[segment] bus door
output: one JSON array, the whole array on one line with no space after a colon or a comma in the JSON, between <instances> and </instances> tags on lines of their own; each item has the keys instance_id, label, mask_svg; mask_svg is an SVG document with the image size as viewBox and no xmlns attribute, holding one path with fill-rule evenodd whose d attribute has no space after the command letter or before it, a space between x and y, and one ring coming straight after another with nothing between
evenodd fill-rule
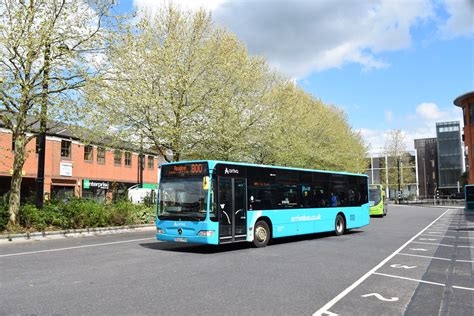
<instances>
[{"instance_id":1,"label":"bus door","mask_svg":"<svg viewBox=\"0 0 474 316\"><path fill-rule=\"evenodd\" d=\"M219 242L223 243L246 240L247 238L247 226L246 185L246 179L226 177L219 177L218 182L218 198L219 220Z\"/></svg>"}]
</instances>

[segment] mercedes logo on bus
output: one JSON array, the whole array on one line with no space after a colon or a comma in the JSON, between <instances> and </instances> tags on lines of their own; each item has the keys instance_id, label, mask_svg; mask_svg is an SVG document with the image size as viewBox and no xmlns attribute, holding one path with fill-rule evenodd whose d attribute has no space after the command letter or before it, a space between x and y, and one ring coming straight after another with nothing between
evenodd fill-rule
<instances>
[{"instance_id":1,"label":"mercedes logo on bus","mask_svg":"<svg viewBox=\"0 0 474 316\"><path fill-rule=\"evenodd\" d=\"M178 229L178 234L181 235L182 235L182 231L183 232L181 228Z\"/></svg>"}]
</instances>

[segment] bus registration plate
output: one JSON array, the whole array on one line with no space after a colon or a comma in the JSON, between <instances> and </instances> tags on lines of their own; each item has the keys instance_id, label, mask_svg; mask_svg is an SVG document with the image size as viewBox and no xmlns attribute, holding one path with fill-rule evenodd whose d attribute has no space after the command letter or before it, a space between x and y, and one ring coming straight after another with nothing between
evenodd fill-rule
<instances>
[{"instance_id":1,"label":"bus registration plate","mask_svg":"<svg viewBox=\"0 0 474 316\"><path fill-rule=\"evenodd\" d=\"M174 238L175 242L187 242L187 239L185 238L175 238L175 240Z\"/></svg>"}]
</instances>

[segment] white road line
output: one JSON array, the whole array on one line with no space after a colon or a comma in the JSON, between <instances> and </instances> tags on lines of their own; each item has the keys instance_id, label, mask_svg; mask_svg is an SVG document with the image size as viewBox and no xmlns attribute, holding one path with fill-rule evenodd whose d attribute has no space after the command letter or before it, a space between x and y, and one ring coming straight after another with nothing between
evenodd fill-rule
<instances>
[{"instance_id":1,"label":"white road line","mask_svg":"<svg viewBox=\"0 0 474 316\"><path fill-rule=\"evenodd\" d=\"M445 287L447 285L443 284L429 281L415 279L393 275L381 273L375 272L374 275L384 276L394 278L406 280L412 281L420 283L424 283L429 284L441 286Z\"/></svg>"},{"instance_id":2,"label":"white road line","mask_svg":"<svg viewBox=\"0 0 474 316\"><path fill-rule=\"evenodd\" d=\"M438 237L441 238L458 238L455 236L441 236L437 235L425 234L421 234L424 236Z\"/></svg>"},{"instance_id":3,"label":"white road line","mask_svg":"<svg viewBox=\"0 0 474 316\"><path fill-rule=\"evenodd\" d=\"M355 282L343 291L313 314L313 316L321 316L324 312L328 310L339 301L370 276L376 271L390 260L409 244L425 231L437 221L450 211L452 209L448 209L442 214L418 233L409 240L394 252L369 271Z\"/></svg>"},{"instance_id":4,"label":"white road line","mask_svg":"<svg viewBox=\"0 0 474 316\"><path fill-rule=\"evenodd\" d=\"M419 255L404 253L398 253L398 255L410 256L417 257L433 259L439 260L450 261L452 260L450 259L438 257L433 257L429 256Z\"/></svg>"},{"instance_id":5,"label":"white road line","mask_svg":"<svg viewBox=\"0 0 474 316\"><path fill-rule=\"evenodd\" d=\"M452 245L450 245L437 243L422 242L414 241L411 243L421 244L430 245L439 246L452 247L452 248L456 246Z\"/></svg>"},{"instance_id":6,"label":"white road line","mask_svg":"<svg viewBox=\"0 0 474 316\"><path fill-rule=\"evenodd\" d=\"M460 260L456 260L456 262L470 263L474 263L474 261L470 260L464 260L458 259Z\"/></svg>"},{"instance_id":7,"label":"white road line","mask_svg":"<svg viewBox=\"0 0 474 316\"><path fill-rule=\"evenodd\" d=\"M428 236L442 238L455 238L470 239L474 239L474 237L457 236L450 236L446 235L442 236L438 235L432 235L428 233L426 234L421 234L424 236Z\"/></svg>"},{"instance_id":8,"label":"white road line","mask_svg":"<svg viewBox=\"0 0 474 316\"><path fill-rule=\"evenodd\" d=\"M134 242L138 241L153 240L157 240L154 238L140 238L142 239L137 239L121 241L105 243L95 244L86 245L70 247L51 249L36 251L17 253L8 254L4 254L0 255L0 258L7 257L26 255L42 253L54 252L75 249L86 248L102 246L118 244Z\"/></svg>"},{"instance_id":9,"label":"white road line","mask_svg":"<svg viewBox=\"0 0 474 316\"><path fill-rule=\"evenodd\" d=\"M474 291L474 288L470 288L457 286L452 286L453 288L467 290Z\"/></svg>"}]
</instances>

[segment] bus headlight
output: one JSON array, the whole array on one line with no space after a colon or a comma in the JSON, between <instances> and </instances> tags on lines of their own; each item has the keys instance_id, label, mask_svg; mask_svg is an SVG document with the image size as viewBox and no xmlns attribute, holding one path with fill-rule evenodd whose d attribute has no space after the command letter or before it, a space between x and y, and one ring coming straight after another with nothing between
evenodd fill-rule
<instances>
[{"instance_id":1,"label":"bus headlight","mask_svg":"<svg viewBox=\"0 0 474 316\"><path fill-rule=\"evenodd\" d=\"M197 235L200 236L204 237L208 237L213 236L215 231L213 230L202 230L200 231L199 231Z\"/></svg>"},{"instance_id":2,"label":"bus headlight","mask_svg":"<svg viewBox=\"0 0 474 316\"><path fill-rule=\"evenodd\" d=\"M157 234L165 234L165 233L164 229L157 228Z\"/></svg>"}]
</instances>

